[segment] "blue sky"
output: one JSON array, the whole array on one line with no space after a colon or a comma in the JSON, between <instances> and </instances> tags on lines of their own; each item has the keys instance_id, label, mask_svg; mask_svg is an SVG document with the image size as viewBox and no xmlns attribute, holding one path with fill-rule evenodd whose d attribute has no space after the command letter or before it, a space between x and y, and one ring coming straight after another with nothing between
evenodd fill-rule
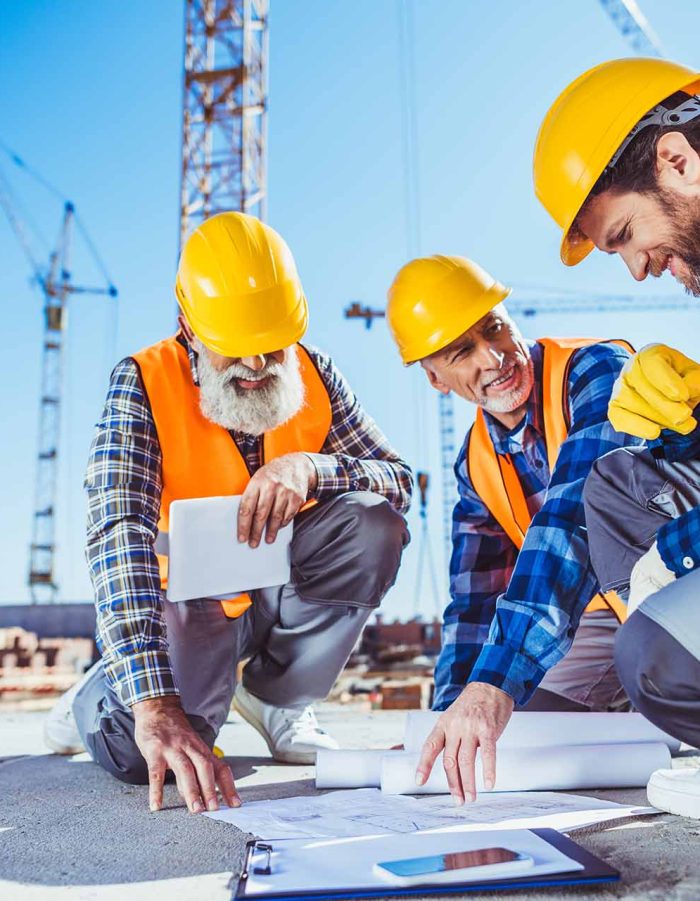
<instances>
[{"instance_id":1,"label":"blue sky","mask_svg":"<svg viewBox=\"0 0 700 901\"><path fill-rule=\"evenodd\" d=\"M78 297L71 300L58 509L58 574L64 599L88 599L91 593L82 554L84 527L83 470L95 420L99 417L110 369L118 359L168 334L173 322L173 279L177 250L183 20L180 0L43 2L0 0L0 138L75 201L120 290L118 309L100 297ZM417 468L429 469L434 477L430 530L444 590L437 404L417 370L403 370L382 323L369 331L341 316L349 299L383 306L386 289L408 252L402 157L397 0L272 0L270 36L269 221L284 235L294 251L311 306L310 341L331 352L364 403L402 454ZM558 263L558 231L535 200L531 186L531 149L541 117L560 89L589 65L631 53L597 2L532 0L420 0L415 3L415 64L420 202L420 251L469 254L505 282L598 293L681 294L670 278L651 285L635 286L618 261L598 254L571 271ZM0 469L5 475L0 564L0 603L25 600L36 444L42 301L8 225L0 216L0 298L6 340L1 358L3 438L0 442ZM660 339L693 353L698 312L577 315L574 303L570 314L527 321L528 334L624 335L638 345ZM641 5L670 56L696 66L700 5L690 0L642 0ZM0 160L28 212L52 242L58 229L61 206ZM413 614L419 522L412 511L413 541L397 584L385 604L389 615ZM78 282L93 283L99 275L83 250L77 247L73 269ZM472 417L468 406L456 403L461 434ZM428 614L436 607L427 589L418 605Z\"/></svg>"}]
</instances>

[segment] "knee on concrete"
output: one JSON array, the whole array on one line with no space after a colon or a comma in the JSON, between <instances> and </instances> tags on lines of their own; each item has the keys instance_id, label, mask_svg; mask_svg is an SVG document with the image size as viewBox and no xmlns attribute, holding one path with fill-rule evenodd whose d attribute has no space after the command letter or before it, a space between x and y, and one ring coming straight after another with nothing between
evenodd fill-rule
<instances>
[{"instance_id":1,"label":"knee on concrete","mask_svg":"<svg viewBox=\"0 0 700 901\"><path fill-rule=\"evenodd\" d=\"M97 764L121 782L134 785L147 785L149 782L148 767L137 746L131 742L119 741L119 748L112 747L103 733L95 733L87 737L87 745L90 755Z\"/></svg>"}]
</instances>

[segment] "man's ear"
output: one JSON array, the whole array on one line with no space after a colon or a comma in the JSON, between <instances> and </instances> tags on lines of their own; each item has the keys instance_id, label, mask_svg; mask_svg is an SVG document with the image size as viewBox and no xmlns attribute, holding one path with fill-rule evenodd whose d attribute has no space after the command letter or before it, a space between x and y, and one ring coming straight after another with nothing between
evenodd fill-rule
<instances>
[{"instance_id":1,"label":"man's ear","mask_svg":"<svg viewBox=\"0 0 700 901\"><path fill-rule=\"evenodd\" d=\"M177 320L178 324L184 335L190 345L193 341L195 336L184 315L180 313Z\"/></svg>"},{"instance_id":2,"label":"man's ear","mask_svg":"<svg viewBox=\"0 0 700 901\"><path fill-rule=\"evenodd\" d=\"M422 361L420 364L427 377L431 386L444 395L448 395L451 389L442 381L430 365Z\"/></svg>"},{"instance_id":3,"label":"man's ear","mask_svg":"<svg viewBox=\"0 0 700 901\"><path fill-rule=\"evenodd\" d=\"M657 141L656 158L659 185L663 188L682 193L695 193L700 186L700 157L681 132L667 132Z\"/></svg>"}]
</instances>

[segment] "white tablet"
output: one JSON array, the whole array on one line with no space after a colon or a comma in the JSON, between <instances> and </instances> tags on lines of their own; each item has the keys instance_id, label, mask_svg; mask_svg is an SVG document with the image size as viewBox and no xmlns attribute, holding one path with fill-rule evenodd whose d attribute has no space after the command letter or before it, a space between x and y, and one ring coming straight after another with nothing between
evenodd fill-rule
<instances>
[{"instance_id":1,"label":"white tablet","mask_svg":"<svg viewBox=\"0 0 700 901\"><path fill-rule=\"evenodd\" d=\"M239 542L237 536L237 519L241 496L226 496L172 501L170 509L169 559L167 599L176 602L199 598L226 598L255 589L285 584L290 578L290 546L294 524L281 528L274 543L266 544L264 537L257 549Z\"/></svg>"}]
</instances>

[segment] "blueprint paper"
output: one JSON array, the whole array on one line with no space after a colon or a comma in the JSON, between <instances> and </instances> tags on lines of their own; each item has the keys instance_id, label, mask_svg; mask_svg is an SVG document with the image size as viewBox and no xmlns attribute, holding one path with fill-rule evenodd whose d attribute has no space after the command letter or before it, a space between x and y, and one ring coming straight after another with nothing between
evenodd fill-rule
<instances>
[{"instance_id":1,"label":"blueprint paper","mask_svg":"<svg viewBox=\"0 0 700 901\"><path fill-rule=\"evenodd\" d=\"M387 834L401 834L432 830L471 831L510 828L533 828L574 829L611 819L654 813L655 809L631 807L597 799L549 792L507 793L481 794L474 803L456 808L449 797L443 795L417 798L384 795L377 789L355 789L318 795L249 802L238 808L226 808L202 815L234 825L240 829L266 840L301 838L335 838Z\"/></svg>"}]
</instances>

